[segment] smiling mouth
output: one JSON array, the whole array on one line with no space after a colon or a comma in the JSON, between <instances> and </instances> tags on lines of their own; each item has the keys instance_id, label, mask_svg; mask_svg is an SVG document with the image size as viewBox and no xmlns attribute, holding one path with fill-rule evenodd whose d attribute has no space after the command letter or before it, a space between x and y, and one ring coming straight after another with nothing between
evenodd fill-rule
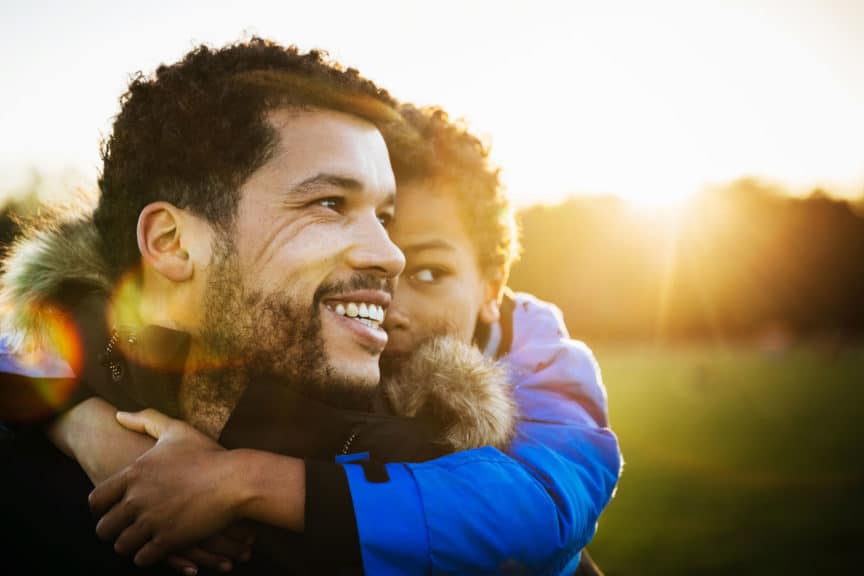
<instances>
[{"instance_id":1,"label":"smiling mouth","mask_svg":"<svg viewBox=\"0 0 864 576\"><path fill-rule=\"evenodd\" d=\"M385 317L385 311L383 307L374 303L362 302L340 302L327 304L327 308L339 315L356 321L372 329L383 330L381 327Z\"/></svg>"}]
</instances>

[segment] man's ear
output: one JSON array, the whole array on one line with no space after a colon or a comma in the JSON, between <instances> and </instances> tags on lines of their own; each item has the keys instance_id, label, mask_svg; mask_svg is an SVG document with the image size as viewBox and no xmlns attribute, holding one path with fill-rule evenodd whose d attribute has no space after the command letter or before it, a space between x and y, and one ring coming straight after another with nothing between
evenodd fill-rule
<instances>
[{"instance_id":1,"label":"man's ear","mask_svg":"<svg viewBox=\"0 0 864 576\"><path fill-rule=\"evenodd\" d=\"M491 277L486 280L484 296L484 300L479 313L479 320L487 324L492 324L496 322L500 319L500 306L503 296L504 287L506 283L508 275L507 270L502 267L495 272Z\"/></svg>"},{"instance_id":2,"label":"man's ear","mask_svg":"<svg viewBox=\"0 0 864 576\"><path fill-rule=\"evenodd\" d=\"M154 202L144 207L140 213L137 225L137 242L142 257L142 261L171 281L182 282L190 279L194 271L194 264L182 241L184 217L184 212L168 202Z\"/></svg>"}]
</instances>

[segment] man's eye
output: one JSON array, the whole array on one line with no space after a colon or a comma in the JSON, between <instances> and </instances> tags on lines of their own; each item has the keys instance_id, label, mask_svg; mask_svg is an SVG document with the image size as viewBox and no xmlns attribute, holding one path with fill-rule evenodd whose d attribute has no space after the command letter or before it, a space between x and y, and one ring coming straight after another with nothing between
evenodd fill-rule
<instances>
[{"instance_id":1,"label":"man's eye","mask_svg":"<svg viewBox=\"0 0 864 576\"><path fill-rule=\"evenodd\" d=\"M344 203L344 199L337 197L327 197L315 201L315 203L326 208L334 210L339 210L343 207Z\"/></svg>"}]
</instances>

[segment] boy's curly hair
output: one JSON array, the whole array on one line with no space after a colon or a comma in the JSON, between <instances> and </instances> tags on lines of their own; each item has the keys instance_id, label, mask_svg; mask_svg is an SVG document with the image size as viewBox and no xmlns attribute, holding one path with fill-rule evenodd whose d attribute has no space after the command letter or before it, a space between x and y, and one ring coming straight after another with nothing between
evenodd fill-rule
<instances>
[{"instance_id":1,"label":"boy's curly hair","mask_svg":"<svg viewBox=\"0 0 864 576\"><path fill-rule=\"evenodd\" d=\"M101 196L93 218L105 246L110 247L105 256L115 276L140 263L136 234L138 214L147 204L161 200L192 211L215 224L225 226L233 220L242 183L269 158L278 142L276 133L266 120L266 112L282 106L339 110L368 120L379 126L401 122L395 101L388 93L360 75L355 69L340 67L319 50L302 53L294 46L284 47L260 37L218 49L198 46L177 63L160 66L153 76L135 75L121 101L121 110L114 123L112 133L102 146L103 167L99 180ZM388 132L401 142L398 128L389 127Z\"/></svg>"},{"instance_id":2,"label":"boy's curly hair","mask_svg":"<svg viewBox=\"0 0 864 576\"><path fill-rule=\"evenodd\" d=\"M473 242L481 271L488 277L493 277L503 270L506 276L519 251L518 233L513 209L500 181L500 169L489 160L489 147L469 131L463 122L451 120L446 112L437 107L416 107L410 104L403 104L400 109L415 138L400 145L390 145L390 152L398 187L420 183L430 191L452 194L457 201L463 222Z\"/></svg>"}]
</instances>

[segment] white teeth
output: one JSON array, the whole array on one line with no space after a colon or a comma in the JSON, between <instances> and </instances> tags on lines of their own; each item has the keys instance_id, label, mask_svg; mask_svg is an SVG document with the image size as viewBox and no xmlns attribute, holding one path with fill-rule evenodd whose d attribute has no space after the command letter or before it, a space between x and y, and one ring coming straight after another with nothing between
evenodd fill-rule
<instances>
[{"instance_id":1,"label":"white teeth","mask_svg":"<svg viewBox=\"0 0 864 576\"><path fill-rule=\"evenodd\" d=\"M337 314L360 320L364 320L364 324L366 324L365 320L369 321L368 325L376 327L384 321L385 313L383 307L375 304L350 302L346 304L338 303L333 309Z\"/></svg>"}]
</instances>

